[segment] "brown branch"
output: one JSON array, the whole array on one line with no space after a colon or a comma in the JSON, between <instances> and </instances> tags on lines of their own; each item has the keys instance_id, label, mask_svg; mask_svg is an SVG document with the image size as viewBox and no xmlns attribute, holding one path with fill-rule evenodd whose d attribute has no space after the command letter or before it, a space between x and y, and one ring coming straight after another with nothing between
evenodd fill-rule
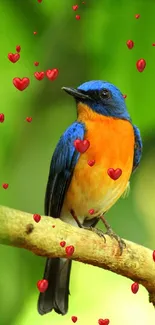
<instances>
[{"instance_id":1,"label":"brown branch","mask_svg":"<svg viewBox=\"0 0 155 325\"><path fill-rule=\"evenodd\" d=\"M132 242L125 240L126 246L121 257L117 242L106 236L106 242L96 234L87 230L77 228L61 221L61 220L43 216L38 224L33 219L33 215L31 214L0 206L0 244L4 244L27 249L28 250L40 256L53 257L66 257L66 249L60 246L60 241L66 241L66 246L73 245L75 249L72 258L74 260L100 267L111 271L131 279L135 282L143 285L147 290L149 294L149 300L155 307L155 263L152 257L152 251L149 249ZM51 226L55 224L55 228Z\"/></svg>"}]
</instances>

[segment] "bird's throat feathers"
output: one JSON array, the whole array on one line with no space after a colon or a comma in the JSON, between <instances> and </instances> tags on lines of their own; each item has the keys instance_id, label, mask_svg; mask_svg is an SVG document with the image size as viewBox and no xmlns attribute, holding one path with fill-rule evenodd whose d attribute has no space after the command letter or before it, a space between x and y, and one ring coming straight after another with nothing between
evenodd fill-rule
<instances>
[{"instance_id":1,"label":"bird's throat feathers","mask_svg":"<svg viewBox=\"0 0 155 325\"><path fill-rule=\"evenodd\" d=\"M78 114L77 120L82 122L91 121L103 121L111 119L114 120L119 119L128 121L132 123L132 121L127 111L124 113L118 112L117 110L117 113L114 109L110 112L107 111L106 106L104 109L104 114L103 111L103 107L102 109L102 113L97 112L86 104L81 102L78 102L77 105L77 116Z\"/></svg>"},{"instance_id":2,"label":"bird's throat feathers","mask_svg":"<svg viewBox=\"0 0 155 325\"><path fill-rule=\"evenodd\" d=\"M77 105L77 110L78 116L77 120L80 121L85 122L87 120L93 120L91 121L96 120L94 121L101 120L99 121L104 120L105 120L105 116L97 113L98 112L93 111L89 106L81 102L80 101Z\"/></svg>"}]
</instances>

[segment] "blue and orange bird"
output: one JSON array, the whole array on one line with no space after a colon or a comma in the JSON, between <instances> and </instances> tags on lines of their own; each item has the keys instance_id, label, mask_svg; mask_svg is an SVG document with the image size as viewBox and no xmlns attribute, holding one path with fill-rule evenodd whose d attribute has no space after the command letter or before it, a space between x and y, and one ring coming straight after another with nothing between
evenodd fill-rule
<instances>
[{"instance_id":1,"label":"blue and orange bird","mask_svg":"<svg viewBox=\"0 0 155 325\"><path fill-rule=\"evenodd\" d=\"M110 209L126 190L128 186L130 177L132 173L139 165L142 153L142 143L139 129L133 123L127 110L124 98L120 91L113 84L102 81L90 81L83 84L76 89L63 87L63 90L75 98L77 109L77 119L64 133L61 137L54 152L51 162L45 198L45 214L62 220L67 223L94 231L100 236L104 236L103 231L94 228L100 219L104 222L108 234L117 240L122 252L124 242L113 231L103 216ZM38 310L41 315L45 314L53 310L59 314L65 315L68 310L69 282L72 260L61 258L48 258L46 264L45 270L43 278L48 280L48 288L44 293L40 293L38 304ZM81 153L76 149L75 142L78 139L90 143L89 147L85 152ZM110 168L123 170L121 175L116 181L110 177L107 172ZM94 166L90 167L88 163L91 159L95 161ZM90 209L93 209L93 214L88 213Z\"/></svg>"}]
</instances>

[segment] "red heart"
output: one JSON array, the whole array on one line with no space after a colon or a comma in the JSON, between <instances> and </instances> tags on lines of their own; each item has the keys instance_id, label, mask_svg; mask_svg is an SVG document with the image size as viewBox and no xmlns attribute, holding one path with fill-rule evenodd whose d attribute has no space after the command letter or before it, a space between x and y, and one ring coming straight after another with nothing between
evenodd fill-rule
<instances>
[{"instance_id":1,"label":"red heart","mask_svg":"<svg viewBox=\"0 0 155 325\"><path fill-rule=\"evenodd\" d=\"M110 322L109 319L106 319L102 320L104 319L99 319L98 322L99 325L109 325Z\"/></svg>"},{"instance_id":2,"label":"red heart","mask_svg":"<svg viewBox=\"0 0 155 325\"><path fill-rule=\"evenodd\" d=\"M50 70L50 69L46 71L46 75L48 79L52 81L56 79L58 75L59 72L58 69L55 68L53 69Z\"/></svg>"},{"instance_id":3,"label":"red heart","mask_svg":"<svg viewBox=\"0 0 155 325\"><path fill-rule=\"evenodd\" d=\"M80 20L81 16L80 18L80 15L76 15L76 19L79 20Z\"/></svg>"},{"instance_id":4,"label":"red heart","mask_svg":"<svg viewBox=\"0 0 155 325\"><path fill-rule=\"evenodd\" d=\"M38 223L41 219L41 216L38 214L34 214L33 217L34 221Z\"/></svg>"},{"instance_id":5,"label":"red heart","mask_svg":"<svg viewBox=\"0 0 155 325\"><path fill-rule=\"evenodd\" d=\"M132 284L131 287L132 292L135 294L138 292L139 288L139 284L135 282L135 283Z\"/></svg>"},{"instance_id":6,"label":"red heart","mask_svg":"<svg viewBox=\"0 0 155 325\"><path fill-rule=\"evenodd\" d=\"M0 123L3 123L5 118L4 114L2 112L0 115Z\"/></svg>"},{"instance_id":7,"label":"red heart","mask_svg":"<svg viewBox=\"0 0 155 325\"><path fill-rule=\"evenodd\" d=\"M78 5L73 5L72 8L75 12L78 8Z\"/></svg>"},{"instance_id":8,"label":"red heart","mask_svg":"<svg viewBox=\"0 0 155 325\"><path fill-rule=\"evenodd\" d=\"M140 16L140 14L136 14L135 17L137 20Z\"/></svg>"},{"instance_id":9,"label":"red heart","mask_svg":"<svg viewBox=\"0 0 155 325\"><path fill-rule=\"evenodd\" d=\"M32 121L32 117L26 117L26 121L30 123Z\"/></svg>"},{"instance_id":10,"label":"red heart","mask_svg":"<svg viewBox=\"0 0 155 325\"><path fill-rule=\"evenodd\" d=\"M77 321L77 317L76 316L72 316L71 319L73 323L76 323Z\"/></svg>"},{"instance_id":11,"label":"red heart","mask_svg":"<svg viewBox=\"0 0 155 325\"><path fill-rule=\"evenodd\" d=\"M21 47L22 46L18 45L16 47L16 52L20 53L19 52L21 51Z\"/></svg>"},{"instance_id":12,"label":"red heart","mask_svg":"<svg viewBox=\"0 0 155 325\"><path fill-rule=\"evenodd\" d=\"M90 145L90 142L87 140L83 140L77 139L74 141L74 145L77 151L81 153L82 153L86 152Z\"/></svg>"},{"instance_id":13,"label":"red heart","mask_svg":"<svg viewBox=\"0 0 155 325\"><path fill-rule=\"evenodd\" d=\"M91 209L88 211L90 215L93 215L95 211L94 209Z\"/></svg>"},{"instance_id":14,"label":"red heart","mask_svg":"<svg viewBox=\"0 0 155 325\"><path fill-rule=\"evenodd\" d=\"M25 77L21 79L19 78L14 78L13 81L14 86L19 90L22 91L27 88L30 82L30 79L26 77Z\"/></svg>"},{"instance_id":15,"label":"red heart","mask_svg":"<svg viewBox=\"0 0 155 325\"><path fill-rule=\"evenodd\" d=\"M43 71L41 72L35 72L34 75L37 80L42 80L44 78L45 74Z\"/></svg>"},{"instance_id":16,"label":"red heart","mask_svg":"<svg viewBox=\"0 0 155 325\"><path fill-rule=\"evenodd\" d=\"M110 168L107 170L107 172L111 179L112 177L113 180L117 180L122 174L122 170L119 168L116 169Z\"/></svg>"},{"instance_id":17,"label":"red heart","mask_svg":"<svg viewBox=\"0 0 155 325\"><path fill-rule=\"evenodd\" d=\"M134 42L132 40L128 40L126 43L128 48L131 49L134 47Z\"/></svg>"},{"instance_id":18,"label":"red heart","mask_svg":"<svg viewBox=\"0 0 155 325\"><path fill-rule=\"evenodd\" d=\"M14 53L9 53L8 55L8 59L13 63L17 62L19 59L20 58L20 54L18 53L12 54Z\"/></svg>"},{"instance_id":19,"label":"red heart","mask_svg":"<svg viewBox=\"0 0 155 325\"><path fill-rule=\"evenodd\" d=\"M66 243L65 241L61 241L60 244L61 247L65 247Z\"/></svg>"},{"instance_id":20,"label":"red heart","mask_svg":"<svg viewBox=\"0 0 155 325\"><path fill-rule=\"evenodd\" d=\"M33 34L36 35L37 33L37 31L34 31Z\"/></svg>"},{"instance_id":21,"label":"red heart","mask_svg":"<svg viewBox=\"0 0 155 325\"><path fill-rule=\"evenodd\" d=\"M74 252L74 246L70 245L71 246L67 246L65 249L66 253L69 258L70 255L71 257Z\"/></svg>"},{"instance_id":22,"label":"red heart","mask_svg":"<svg viewBox=\"0 0 155 325\"><path fill-rule=\"evenodd\" d=\"M47 290L48 286L48 281L45 279L41 280L40 279L37 283L38 290L41 292L45 292Z\"/></svg>"},{"instance_id":23,"label":"red heart","mask_svg":"<svg viewBox=\"0 0 155 325\"><path fill-rule=\"evenodd\" d=\"M139 72L143 72L143 70L144 70L146 65L146 61L143 59L141 59L137 61L136 64L137 68Z\"/></svg>"},{"instance_id":24,"label":"red heart","mask_svg":"<svg viewBox=\"0 0 155 325\"><path fill-rule=\"evenodd\" d=\"M91 168L95 163L95 160L89 160L88 163L88 164Z\"/></svg>"},{"instance_id":25,"label":"red heart","mask_svg":"<svg viewBox=\"0 0 155 325\"><path fill-rule=\"evenodd\" d=\"M39 62L35 61L37 62L34 62L34 65L37 66L39 65Z\"/></svg>"},{"instance_id":26,"label":"red heart","mask_svg":"<svg viewBox=\"0 0 155 325\"><path fill-rule=\"evenodd\" d=\"M9 185L10 184L5 183L1 186L5 189L7 189Z\"/></svg>"}]
</instances>

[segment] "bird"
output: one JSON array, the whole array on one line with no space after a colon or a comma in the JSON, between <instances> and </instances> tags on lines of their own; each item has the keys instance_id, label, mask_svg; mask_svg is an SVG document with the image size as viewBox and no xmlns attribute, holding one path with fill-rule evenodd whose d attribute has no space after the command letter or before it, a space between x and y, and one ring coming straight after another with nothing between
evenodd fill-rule
<instances>
[{"instance_id":1,"label":"bird","mask_svg":"<svg viewBox=\"0 0 155 325\"><path fill-rule=\"evenodd\" d=\"M65 92L73 97L76 105L77 119L66 130L61 137L52 156L46 190L45 201L45 215L60 219L66 223L93 231L98 235L105 238L103 231L95 227L100 219L102 220L106 228L106 233L117 240L120 248L121 255L126 243L114 232L106 220L104 216L128 188L130 177L140 164L143 146L140 131L137 126L133 124L130 116L122 93L116 86L109 82L100 80L92 80L81 84L78 88L66 87L62 88ZM69 282L72 262L71 259L61 258L47 258L43 279L48 280L48 287L46 291L39 294L38 305L38 312L42 315L49 313L53 310L58 314L64 315L68 312L69 297L70 293L69 288ZM109 170L115 171L119 170L119 176L116 180L110 177ZM89 161L93 161L94 165L90 166Z\"/></svg>"}]
</instances>

